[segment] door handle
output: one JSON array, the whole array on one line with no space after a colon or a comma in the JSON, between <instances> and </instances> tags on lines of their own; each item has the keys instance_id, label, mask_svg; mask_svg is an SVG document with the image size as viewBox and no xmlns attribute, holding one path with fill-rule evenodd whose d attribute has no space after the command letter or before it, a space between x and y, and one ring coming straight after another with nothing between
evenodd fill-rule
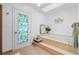
<instances>
[{"instance_id":1,"label":"door handle","mask_svg":"<svg viewBox=\"0 0 79 59\"><path fill-rule=\"evenodd\" d=\"M16 34L17 34L17 32L13 32Z\"/></svg>"},{"instance_id":2,"label":"door handle","mask_svg":"<svg viewBox=\"0 0 79 59\"><path fill-rule=\"evenodd\" d=\"M21 32L14 32L15 34L19 34Z\"/></svg>"}]
</instances>

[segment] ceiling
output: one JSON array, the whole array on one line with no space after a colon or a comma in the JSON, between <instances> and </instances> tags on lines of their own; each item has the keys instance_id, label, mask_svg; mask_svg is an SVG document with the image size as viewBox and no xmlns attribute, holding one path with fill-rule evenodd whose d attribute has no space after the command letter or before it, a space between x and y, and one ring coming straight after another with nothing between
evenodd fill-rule
<instances>
[{"instance_id":1,"label":"ceiling","mask_svg":"<svg viewBox=\"0 0 79 59\"><path fill-rule=\"evenodd\" d=\"M65 5L67 3L33 3L35 6L44 12L47 12L59 7Z\"/></svg>"}]
</instances>

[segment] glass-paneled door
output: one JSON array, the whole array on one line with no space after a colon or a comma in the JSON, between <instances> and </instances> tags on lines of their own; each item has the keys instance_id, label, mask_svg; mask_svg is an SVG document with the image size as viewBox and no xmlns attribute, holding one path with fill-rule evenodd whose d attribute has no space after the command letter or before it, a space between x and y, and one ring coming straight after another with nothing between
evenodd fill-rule
<instances>
[{"instance_id":1,"label":"glass-paneled door","mask_svg":"<svg viewBox=\"0 0 79 59\"><path fill-rule=\"evenodd\" d=\"M13 46L14 50L17 49L27 46L29 39L29 17L28 13L23 11L19 9L15 9L14 7L13 12L14 10L13 18L14 16L13 21L14 32L13 30L14 33L14 37L13 42L14 40L13 44L14 42Z\"/></svg>"}]
</instances>

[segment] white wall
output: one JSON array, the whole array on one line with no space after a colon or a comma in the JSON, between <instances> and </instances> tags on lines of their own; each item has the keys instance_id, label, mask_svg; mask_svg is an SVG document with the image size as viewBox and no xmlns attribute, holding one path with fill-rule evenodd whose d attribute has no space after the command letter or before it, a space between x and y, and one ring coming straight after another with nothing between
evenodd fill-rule
<instances>
[{"instance_id":1,"label":"white wall","mask_svg":"<svg viewBox=\"0 0 79 59\"><path fill-rule=\"evenodd\" d=\"M24 11L29 13L30 15L28 16L31 16L31 22L32 20L31 25L30 27L32 28L30 28L31 32L30 35L31 33L30 39L30 43L29 44L33 43L32 42L33 37L38 34L39 34L39 28L40 24L43 24L45 19L45 16L39 11L38 11L31 7L25 4L3 4L4 8L3 6L3 52L7 51L11 49L12 49L12 42L13 44L12 40L13 36L12 35L12 11L13 13L12 9L13 7L19 9L23 10ZM6 15L7 12L9 12L9 15Z\"/></svg>"},{"instance_id":2,"label":"white wall","mask_svg":"<svg viewBox=\"0 0 79 59\"><path fill-rule=\"evenodd\" d=\"M12 8L8 5L3 5L3 34L2 47L2 51L4 52L12 49L12 10L11 12ZM5 13L9 12L9 15L8 15Z\"/></svg>"},{"instance_id":3,"label":"white wall","mask_svg":"<svg viewBox=\"0 0 79 59\"><path fill-rule=\"evenodd\" d=\"M52 28L52 32L55 34L59 34L72 35L72 26L71 28L72 23L76 22L77 20L77 15L78 11L77 4L67 4L63 6L62 6L51 11L49 15L48 13L48 20L47 18L48 25ZM64 21L61 23L56 24L54 23L54 19L59 18L57 17L62 17Z\"/></svg>"},{"instance_id":4,"label":"white wall","mask_svg":"<svg viewBox=\"0 0 79 59\"><path fill-rule=\"evenodd\" d=\"M77 16L78 14L77 18L78 23L79 21L79 2L78 4L78 11Z\"/></svg>"}]
</instances>

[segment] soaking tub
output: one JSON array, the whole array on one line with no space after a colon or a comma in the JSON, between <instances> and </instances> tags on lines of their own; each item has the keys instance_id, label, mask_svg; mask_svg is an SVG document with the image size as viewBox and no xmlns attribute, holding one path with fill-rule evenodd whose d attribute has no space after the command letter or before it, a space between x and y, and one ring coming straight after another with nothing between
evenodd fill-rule
<instances>
[{"instance_id":1,"label":"soaking tub","mask_svg":"<svg viewBox=\"0 0 79 59\"><path fill-rule=\"evenodd\" d=\"M72 45L73 39L73 38L74 37L65 35L53 34L43 34L45 35L40 35L41 37L47 39L57 41L61 43L63 43L67 44Z\"/></svg>"}]
</instances>

